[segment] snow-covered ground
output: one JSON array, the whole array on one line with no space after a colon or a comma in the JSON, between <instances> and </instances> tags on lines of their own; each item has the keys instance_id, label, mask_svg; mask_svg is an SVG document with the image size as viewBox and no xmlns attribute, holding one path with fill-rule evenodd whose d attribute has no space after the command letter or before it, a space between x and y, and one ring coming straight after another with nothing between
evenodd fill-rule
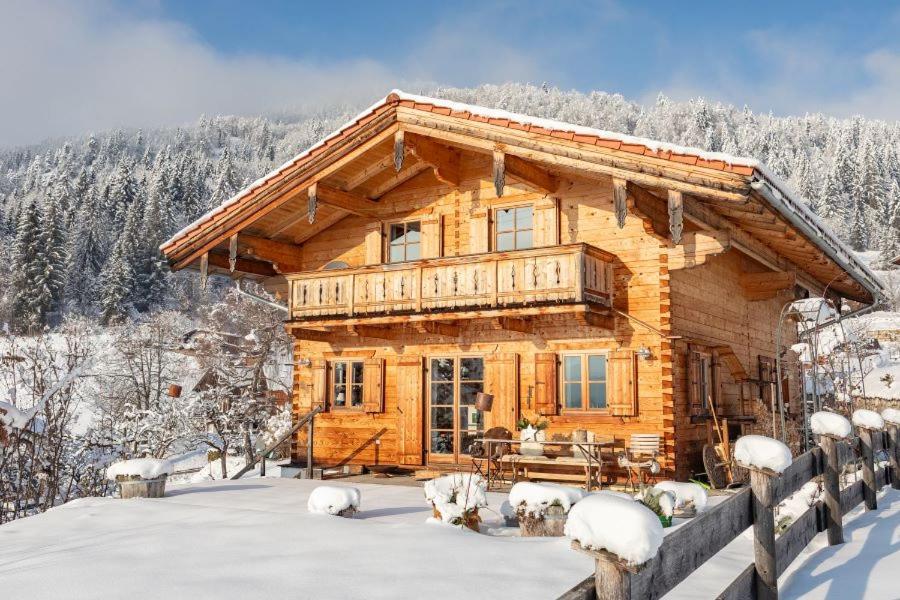
<instances>
[{"instance_id":1,"label":"snow-covered ground","mask_svg":"<svg viewBox=\"0 0 900 600\"><path fill-rule=\"evenodd\" d=\"M4 597L36 600L56 598L207 598L219 600L267 597L310 598L467 598L553 599L592 573L592 559L570 549L567 538L520 538L500 525L499 508L506 495L488 493L489 509L483 511L487 536L433 522L421 488L353 483L362 493L361 511L354 520L308 513L308 495L322 482L271 478L209 482L172 487L162 500L81 499L39 515L0 526L0 576ZM900 493L890 490L879 497L879 511L866 514L858 507L845 520L845 545L830 549L821 533L781 578L782 598L879 600L900 598ZM752 533L747 531L665 597L669 600L715 598L752 560ZM723 499L714 495L711 505Z\"/></svg>"}]
</instances>

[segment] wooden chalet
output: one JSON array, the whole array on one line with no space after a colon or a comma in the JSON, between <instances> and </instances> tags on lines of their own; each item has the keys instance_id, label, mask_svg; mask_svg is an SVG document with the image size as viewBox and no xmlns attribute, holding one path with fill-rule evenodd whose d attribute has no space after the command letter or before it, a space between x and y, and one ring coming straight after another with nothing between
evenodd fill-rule
<instances>
[{"instance_id":1,"label":"wooden chalet","mask_svg":"<svg viewBox=\"0 0 900 600\"><path fill-rule=\"evenodd\" d=\"M739 424L752 398L764 395L775 352L775 331L783 305L799 297L825 295L867 305L883 294L877 278L778 181L756 162L572 125L395 91L334 133L175 235L162 248L173 269L200 268L202 277L216 273L256 280L288 300L287 327L295 340L294 410L298 419L317 405L313 453L315 464L466 465L472 441L494 426L515 431L518 417L548 419L550 439L583 428L628 444L629 434L659 434L663 469L682 478L701 470L700 456L712 411ZM493 410L483 414L473 407L476 392L494 394Z\"/></svg>"}]
</instances>

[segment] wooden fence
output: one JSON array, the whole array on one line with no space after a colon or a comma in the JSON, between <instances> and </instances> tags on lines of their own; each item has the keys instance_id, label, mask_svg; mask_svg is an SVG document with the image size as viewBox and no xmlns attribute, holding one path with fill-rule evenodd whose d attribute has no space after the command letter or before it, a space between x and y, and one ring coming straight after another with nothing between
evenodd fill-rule
<instances>
[{"instance_id":1,"label":"wooden fence","mask_svg":"<svg viewBox=\"0 0 900 600\"><path fill-rule=\"evenodd\" d=\"M659 599L670 591L749 527L754 527L754 561L718 596L718 600L778 598L777 579L819 532L827 531L830 545L843 543L842 517L861 502L865 502L867 511L877 509L876 493L889 481L896 490L900 488L900 426L890 424L887 432L859 429L857 438L842 440L822 436L822 445L800 456L781 474L751 470L751 486L743 489L721 503L703 512L666 536L655 557L636 570L627 568L613 556L603 552L597 553L598 572L609 572L610 564L624 572L625 583L612 589L599 583L596 573L561 596L558 600L598 600L598 589L603 588L599 600ZM815 504L776 538L774 508L808 482L821 476L823 481L823 500ZM862 461L862 478L840 490L840 479L844 464ZM882 449L887 450L890 465L881 469L872 458Z\"/></svg>"}]
</instances>

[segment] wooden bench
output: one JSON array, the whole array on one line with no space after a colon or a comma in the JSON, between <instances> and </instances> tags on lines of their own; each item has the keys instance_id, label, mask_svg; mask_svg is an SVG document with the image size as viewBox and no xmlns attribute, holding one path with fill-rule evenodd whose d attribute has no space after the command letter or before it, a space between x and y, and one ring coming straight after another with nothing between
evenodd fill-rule
<instances>
[{"instance_id":1,"label":"wooden bench","mask_svg":"<svg viewBox=\"0 0 900 600\"><path fill-rule=\"evenodd\" d=\"M502 457L500 461L512 476L513 482L520 480L536 480L591 483L600 486L602 473L602 465L594 460L590 466L590 473L587 459L580 457L565 457L527 456L516 454L507 454Z\"/></svg>"}]
</instances>

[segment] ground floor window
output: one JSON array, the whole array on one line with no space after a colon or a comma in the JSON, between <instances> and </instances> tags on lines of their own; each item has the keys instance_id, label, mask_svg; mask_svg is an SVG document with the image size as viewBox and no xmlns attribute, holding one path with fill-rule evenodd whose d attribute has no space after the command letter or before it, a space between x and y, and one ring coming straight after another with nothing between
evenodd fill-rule
<instances>
[{"instance_id":1,"label":"ground floor window","mask_svg":"<svg viewBox=\"0 0 900 600\"><path fill-rule=\"evenodd\" d=\"M604 352L564 353L561 358L562 368L561 384L564 410L571 411L594 411L607 409L607 354Z\"/></svg>"},{"instance_id":2,"label":"ground floor window","mask_svg":"<svg viewBox=\"0 0 900 600\"><path fill-rule=\"evenodd\" d=\"M363 381L364 365L363 361L333 361L331 365L331 406L336 409L352 408L357 409L363 407Z\"/></svg>"}]
</instances>

